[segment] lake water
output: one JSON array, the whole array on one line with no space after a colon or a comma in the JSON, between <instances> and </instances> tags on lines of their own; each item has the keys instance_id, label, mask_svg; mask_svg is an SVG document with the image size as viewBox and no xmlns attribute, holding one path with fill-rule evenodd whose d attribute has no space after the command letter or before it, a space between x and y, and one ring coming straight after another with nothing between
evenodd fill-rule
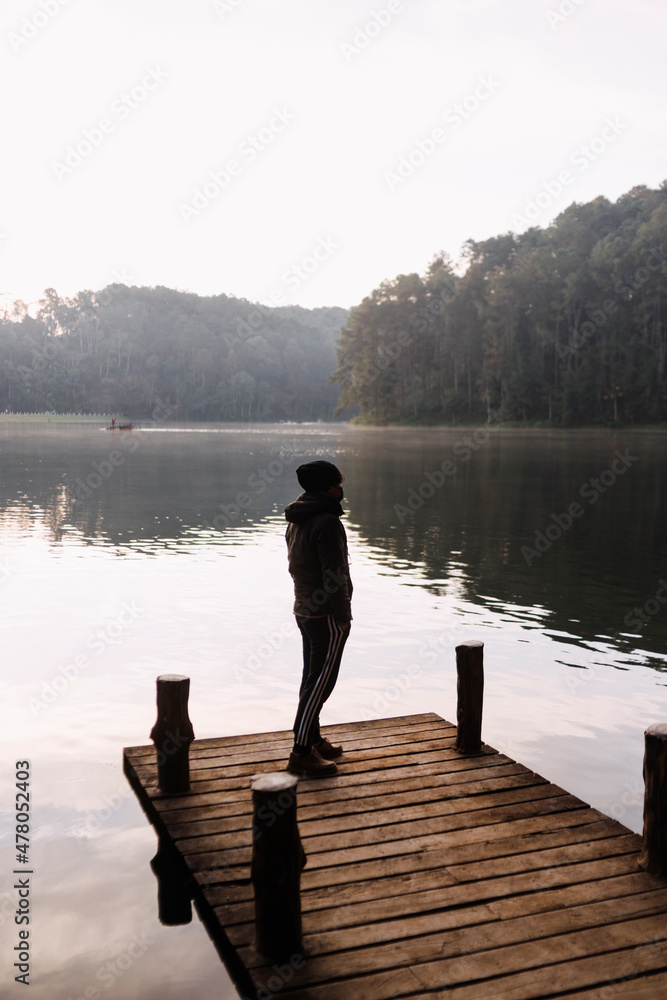
<instances>
[{"instance_id":1,"label":"lake water","mask_svg":"<svg viewBox=\"0 0 667 1000\"><path fill-rule=\"evenodd\" d=\"M541 431L355 428L337 424L161 427L111 434L93 426L0 425L0 583L3 661L2 872L0 911L4 974L17 996L9 959L15 941L14 814L7 811L15 760L31 761L32 998L232 998L237 996L197 916L188 927L162 927L157 920L156 883L148 867L157 841L121 771L122 746L146 743L155 717L155 676L169 671L191 676L190 715L198 738L291 728L300 673L300 643L291 613L292 591L286 568L283 507L300 492L293 470L308 458L332 459L346 474L344 503L354 585L353 624L337 687L323 714L324 724L431 710L456 721L455 643L470 637L485 642L484 740L637 830L641 831L643 730L667 717L667 543L665 521L667 436L658 433Z\"/></svg>"}]
</instances>

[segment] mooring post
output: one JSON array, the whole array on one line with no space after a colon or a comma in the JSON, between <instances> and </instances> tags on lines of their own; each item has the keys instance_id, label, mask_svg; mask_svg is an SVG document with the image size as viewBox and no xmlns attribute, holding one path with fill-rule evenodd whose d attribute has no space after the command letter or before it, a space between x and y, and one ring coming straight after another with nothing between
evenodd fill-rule
<instances>
[{"instance_id":1,"label":"mooring post","mask_svg":"<svg viewBox=\"0 0 667 1000\"><path fill-rule=\"evenodd\" d=\"M298 778L285 772L256 775L251 782L253 806L253 845L251 873L255 896L255 923L257 948L268 960L282 960L302 952L302 933L300 887L300 876L306 860L297 825L296 793Z\"/></svg>"},{"instance_id":2,"label":"mooring post","mask_svg":"<svg viewBox=\"0 0 667 1000\"><path fill-rule=\"evenodd\" d=\"M455 750L463 754L479 754L482 749L481 735L484 681L483 664L483 642L475 640L468 640L456 646L457 686L457 734Z\"/></svg>"},{"instance_id":3,"label":"mooring post","mask_svg":"<svg viewBox=\"0 0 667 1000\"><path fill-rule=\"evenodd\" d=\"M644 776L645 786L643 838L643 847L639 862L640 868L652 874L667 877L667 724L653 724L645 732Z\"/></svg>"},{"instance_id":4,"label":"mooring post","mask_svg":"<svg viewBox=\"0 0 667 1000\"><path fill-rule=\"evenodd\" d=\"M189 765L189 747L194 738L193 728L188 713L188 703L190 679L183 675L168 674L157 677L157 720L151 731L150 737L156 746L157 756L158 786L162 792L173 794L187 792L190 788Z\"/></svg>"}]
</instances>

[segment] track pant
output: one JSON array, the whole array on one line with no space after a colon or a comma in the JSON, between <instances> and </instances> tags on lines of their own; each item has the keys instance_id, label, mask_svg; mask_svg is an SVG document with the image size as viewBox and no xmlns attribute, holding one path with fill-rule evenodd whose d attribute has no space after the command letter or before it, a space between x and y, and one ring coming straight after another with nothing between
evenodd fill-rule
<instances>
[{"instance_id":1,"label":"track pant","mask_svg":"<svg viewBox=\"0 0 667 1000\"><path fill-rule=\"evenodd\" d=\"M333 691L338 675L343 651L350 629L341 627L332 614L323 617L309 618L294 616L302 636L303 650L303 673L299 696L299 703L294 724L295 746L307 749L320 740L319 715L323 705Z\"/></svg>"}]
</instances>

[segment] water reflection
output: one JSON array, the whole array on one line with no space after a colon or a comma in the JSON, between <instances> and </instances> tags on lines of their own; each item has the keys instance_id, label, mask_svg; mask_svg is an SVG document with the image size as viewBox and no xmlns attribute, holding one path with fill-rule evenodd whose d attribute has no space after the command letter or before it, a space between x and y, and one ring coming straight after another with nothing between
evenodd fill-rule
<instances>
[{"instance_id":1,"label":"water reflection","mask_svg":"<svg viewBox=\"0 0 667 1000\"><path fill-rule=\"evenodd\" d=\"M166 926L175 926L189 924L192 920L191 894L188 887L191 877L182 857L168 837L158 833L158 851L149 864L158 884L158 916L160 923Z\"/></svg>"},{"instance_id":2,"label":"water reflection","mask_svg":"<svg viewBox=\"0 0 667 1000\"><path fill-rule=\"evenodd\" d=\"M529 628L533 607L549 609L548 631L588 643L602 636L627 657L638 644L646 652L648 665L662 670L667 637L666 615L645 613L664 575L667 538L663 513L667 472L664 438L659 434L636 434L494 431L473 450L464 433L439 429L401 430L314 425L159 429L110 435L96 429L64 428L44 432L13 426L2 442L1 529L11 537L27 539L40 525L54 545L112 546L127 555L155 556L167 549L176 553L259 544L282 527L282 509L298 492L294 470L304 458L333 458L347 470L348 519L381 572L393 574L438 596L457 595L474 604L513 610ZM617 454L629 456L634 462L608 488L600 484L600 474L611 468ZM574 519L567 512L575 503L582 512Z\"/></svg>"}]
</instances>

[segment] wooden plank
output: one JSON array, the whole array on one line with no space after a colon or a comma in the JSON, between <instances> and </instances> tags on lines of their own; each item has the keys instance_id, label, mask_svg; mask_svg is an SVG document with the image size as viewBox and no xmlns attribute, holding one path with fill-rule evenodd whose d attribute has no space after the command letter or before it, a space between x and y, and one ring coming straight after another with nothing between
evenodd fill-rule
<instances>
[{"instance_id":1,"label":"wooden plank","mask_svg":"<svg viewBox=\"0 0 667 1000\"><path fill-rule=\"evenodd\" d=\"M335 741L346 740L353 741L359 735L371 733L375 736L384 734L393 735L408 734L421 730L433 729L440 730L456 730L455 726L433 713L426 713L415 715L384 719L375 721L370 720L326 726L326 733ZM211 738L195 740L191 747L191 752L198 750L219 750L224 753L228 748L243 747L251 744L256 746L271 745L277 741L293 743L294 735L290 729L276 732ZM155 755L155 748L150 744L125 748L124 753L132 758L151 757Z\"/></svg>"},{"instance_id":2,"label":"wooden plank","mask_svg":"<svg viewBox=\"0 0 667 1000\"><path fill-rule=\"evenodd\" d=\"M334 777L325 779L317 778L318 782L324 781L335 782L351 773L386 770L408 764L416 766L441 759L441 751L448 749L455 760L454 739L451 735L406 743L396 743L379 748L375 747L365 750L355 750L354 757L341 765L342 772ZM199 781L211 781L222 775L225 769L233 767L237 777L251 777L256 773L271 770L284 770L290 751L272 748L261 752L246 751L225 758L213 757L194 758L191 764L191 780L195 792ZM149 780L155 767L152 762L136 768L138 774ZM142 774L140 767L147 768Z\"/></svg>"},{"instance_id":3,"label":"wooden plank","mask_svg":"<svg viewBox=\"0 0 667 1000\"><path fill-rule=\"evenodd\" d=\"M321 932L307 932L304 939L305 953L315 955L330 953L346 954L358 948L362 948L475 925L577 908L579 906L608 900L615 901L644 894L646 887L640 873L611 879L604 879L556 889L522 895L517 901L510 897L490 903L479 903L467 906L426 912L367 925ZM244 959L256 959L253 944L252 925L235 925L230 930L230 936ZM651 891L664 897L664 883Z\"/></svg>"},{"instance_id":4,"label":"wooden plank","mask_svg":"<svg viewBox=\"0 0 667 1000\"><path fill-rule=\"evenodd\" d=\"M570 827L532 834L528 836L510 837L463 843L452 843L446 847L402 854L328 868L311 868L307 866L302 876L302 884L305 889L376 878L431 868L472 862L477 866L486 859L507 857L512 860L517 870L523 870L523 855L565 845L572 845L575 851L580 844L593 850L598 838L611 839L619 832L620 825L610 820L580 826ZM606 856L607 852L600 846L600 856ZM631 834L635 841L640 840L636 835Z\"/></svg>"},{"instance_id":5,"label":"wooden plank","mask_svg":"<svg viewBox=\"0 0 667 1000\"><path fill-rule=\"evenodd\" d=\"M345 887L338 885L317 888L317 905L326 906L328 899L340 905L344 902L394 896L398 889L401 893L417 891L420 887L434 888L432 881L435 873L446 872L454 883L459 885L515 875L547 868L558 868L580 863L610 858L630 857L633 861L636 857L636 839L634 835L590 842L560 848L492 858L488 860L461 864L449 864L443 860L436 866L431 863L428 869L399 876L394 873L372 879L349 881ZM305 899L312 890L306 882L303 887Z\"/></svg>"},{"instance_id":6,"label":"wooden plank","mask_svg":"<svg viewBox=\"0 0 667 1000\"><path fill-rule=\"evenodd\" d=\"M667 996L667 970L657 973L641 974L641 978L629 978L627 975L618 979L608 979L602 988L598 986L565 994L568 1000L658 1000Z\"/></svg>"},{"instance_id":7,"label":"wooden plank","mask_svg":"<svg viewBox=\"0 0 667 1000\"><path fill-rule=\"evenodd\" d=\"M428 881L415 876L416 885L426 884L425 888L379 899L372 898L361 902L348 901L341 888L340 903L332 905L331 897L319 899L316 893L302 895L303 922L304 932L312 934L337 928L351 928L441 909L484 903L490 905L503 897L518 898L522 893L530 894L558 887L585 885L589 882L636 873L636 861L632 856L625 855L574 865L563 865L556 869L541 870L465 884L445 884L446 872L442 879L444 885L432 889ZM245 929L240 935L234 929L235 924L246 926L243 922L251 922L253 909L251 903L239 903L232 906L214 906L215 912L236 944L248 943ZM577 899L575 906L586 900L588 892L586 886L572 897Z\"/></svg>"},{"instance_id":8,"label":"wooden plank","mask_svg":"<svg viewBox=\"0 0 667 1000\"><path fill-rule=\"evenodd\" d=\"M437 934L427 933L416 939L397 939L388 944L367 948L351 948L346 951L346 976L356 976L377 971L417 965L438 955L440 959L459 957L468 958L479 953L479 962L490 961L484 953L510 944L547 943L546 939L557 939L560 934L564 941L575 932L607 927L633 917L667 913L666 894L659 892L628 897L622 901L612 900L541 915L464 927L456 923L456 914L448 913L450 930L443 934L440 927ZM338 953L324 954L311 950L306 967L300 977L299 985L326 983L339 974L340 958ZM260 977L268 971L265 961L251 948L242 951L247 968L256 969Z\"/></svg>"},{"instance_id":9,"label":"wooden plank","mask_svg":"<svg viewBox=\"0 0 667 1000\"><path fill-rule=\"evenodd\" d=\"M450 1000L536 1000L555 995L562 996L567 989L593 985L608 986L618 978L627 984L629 976L655 970L656 963L665 962L665 950L645 945L645 935L661 925L664 933L665 920L660 916L613 924L602 931L598 928L557 936L547 941L537 941L507 948L492 949L458 958L411 964L409 970L420 983L421 989L417 994L411 980L406 980L402 969L381 971L359 976L346 976L344 984L338 979L295 988L283 994L291 1000L338 1000L343 996L362 997L366 1000L385 1000L389 997L426 996ZM307 962L303 975L307 976L317 961L315 957ZM505 973L505 968L525 970ZM632 993L619 993L624 999Z\"/></svg>"},{"instance_id":10,"label":"wooden plank","mask_svg":"<svg viewBox=\"0 0 667 1000\"><path fill-rule=\"evenodd\" d=\"M400 779L390 778L383 782L368 781L363 784L318 788L314 782L301 782L299 789L299 817L307 820L312 813L322 817L362 809L369 810L383 806L383 796L400 795L407 801L427 801L429 797L453 797L533 784L545 784L545 779L519 764L507 764L497 767L445 773L421 773ZM196 812L196 818L213 818L220 816L240 815L249 811L250 791L245 785L224 792L193 795L176 800L156 799L156 806L165 819L171 824L191 821ZM360 799L364 800L360 805L355 802Z\"/></svg>"},{"instance_id":11,"label":"wooden plank","mask_svg":"<svg viewBox=\"0 0 667 1000\"><path fill-rule=\"evenodd\" d=\"M609 900L616 902L629 896L642 895L646 890L646 884L638 873L605 879L586 883L496 900L398 918L394 920L374 923L364 927L345 928L306 934L306 946L316 954L331 952L345 952L354 948L395 941L494 920L506 921L520 917L575 908L583 904ZM245 941L247 948L252 948L252 934L239 926L234 931L237 941ZM653 889L664 899L664 885Z\"/></svg>"},{"instance_id":12,"label":"wooden plank","mask_svg":"<svg viewBox=\"0 0 667 1000\"><path fill-rule=\"evenodd\" d=\"M555 786L539 785L531 789L517 789L513 801L500 802L497 796L482 796L456 800L466 807L457 810L447 801L394 811L388 810L386 815L368 818L368 824L364 829L355 818L343 817L338 820L299 825L306 852L310 859L320 851L330 850L332 842L332 833L336 833L335 842L338 849L380 844L395 840L414 839L413 824L418 820L421 837L430 834L441 834L476 823L483 825L505 822L562 810L577 810L586 808L584 803ZM248 833L244 830L227 829L224 820L220 822L221 832L212 835L175 837L175 841L184 854L216 851L242 847L248 843ZM474 818L467 815L471 812L475 813Z\"/></svg>"},{"instance_id":13,"label":"wooden plank","mask_svg":"<svg viewBox=\"0 0 667 1000\"><path fill-rule=\"evenodd\" d=\"M510 1000L527 1000L595 982L605 985L618 976L625 978L637 972L662 971L667 961L667 925L662 915L626 921L591 930L561 935L546 942L538 942L498 949L480 955L462 957L451 961L420 964L412 969L424 986L432 990L447 989L450 1000L488 1000L499 995L498 984L480 981L480 972L486 979L512 976L511 989L507 991L507 980L503 985L504 992L500 994ZM557 988L554 981L555 963L559 963L557 967ZM646 944L655 940L661 947ZM468 985L473 977L479 980L472 985Z\"/></svg>"},{"instance_id":14,"label":"wooden plank","mask_svg":"<svg viewBox=\"0 0 667 1000\"><path fill-rule=\"evenodd\" d=\"M302 875L302 890L380 879L389 876L398 876L424 870L473 862L476 869L486 859L497 859L504 864L503 874L529 869L533 865L532 856L540 851L565 846L570 846L569 859L573 861L609 856L618 853L618 844L629 846L638 853L640 838L634 834L622 833L623 829L614 819L580 826L570 827L524 836L453 845L444 850L435 849L383 857L369 861L314 869L307 866ZM218 903L249 898L250 887L238 883L248 876L248 867L238 866L221 870L211 869L200 878L209 888L209 897Z\"/></svg>"},{"instance_id":15,"label":"wooden plank","mask_svg":"<svg viewBox=\"0 0 667 1000\"><path fill-rule=\"evenodd\" d=\"M557 799L563 808L556 812L552 800L536 804L532 815L526 818L495 822L490 825L481 822L473 827L467 826L463 823L457 828L446 830L437 830L426 835L415 835L409 838L341 849L335 848L308 856L308 868L313 869L354 863L375 859L422 852L441 847L484 842L488 840L527 836L541 832L545 826L545 816L548 815L548 828L554 830L563 827L580 826L606 818L595 809L572 809L566 796ZM250 863L250 848L246 846L215 850L198 850L193 845L197 842L193 837L187 853L188 864L193 872L205 870L215 865L242 865Z\"/></svg>"},{"instance_id":16,"label":"wooden plank","mask_svg":"<svg viewBox=\"0 0 667 1000\"><path fill-rule=\"evenodd\" d=\"M298 813L299 828L302 836L323 835L346 830L382 825L392 819L396 821L416 820L427 817L466 811L475 808L485 809L500 804L553 796L553 788L543 779L515 775L498 791L482 782L472 788L468 785L459 789L458 795L443 797L442 789L431 787L412 789L392 795L379 796L370 795L365 799L352 799L343 804L337 801L329 808L323 805L301 806ZM229 813L225 810L209 819L203 809L192 809L185 822L169 819L171 836L176 839L214 834L223 827L225 831L250 829L251 821L250 811L246 808L242 813Z\"/></svg>"},{"instance_id":17,"label":"wooden plank","mask_svg":"<svg viewBox=\"0 0 667 1000\"><path fill-rule=\"evenodd\" d=\"M415 761L412 755L392 758L391 769L379 769L376 773L368 766L354 769L347 763L344 772L337 776L301 782L299 796L308 792L310 785L319 791L363 784L371 780L379 782L399 779L415 773ZM250 780L255 773L277 769L270 761L263 764L239 766L230 775L222 768L199 772L192 782L191 795L215 793L225 790L249 787ZM495 767L514 762L490 749L481 757L465 758L435 754L424 755L419 762L419 772L427 774L454 773L474 768ZM131 757L127 760L153 801L159 806L161 801L169 804L188 803L185 797L161 796L157 789L154 764L132 765Z\"/></svg>"}]
</instances>

